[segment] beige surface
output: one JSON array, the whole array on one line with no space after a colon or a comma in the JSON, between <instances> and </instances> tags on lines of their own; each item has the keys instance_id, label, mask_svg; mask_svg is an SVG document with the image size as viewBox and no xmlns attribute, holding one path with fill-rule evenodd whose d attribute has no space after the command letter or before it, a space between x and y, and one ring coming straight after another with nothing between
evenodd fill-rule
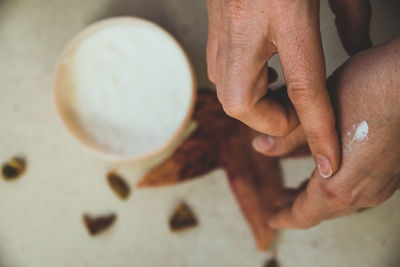
<instances>
[{"instance_id":1,"label":"beige surface","mask_svg":"<svg viewBox=\"0 0 400 267\"><path fill-rule=\"evenodd\" d=\"M0 267L23 266L35 267L60 266L216 266L259 267L271 254L256 251L254 240L230 192L222 171L217 171L202 179L172 188L135 190L127 202L120 202L106 186L104 175L110 168L116 168L133 185L153 162L143 162L139 164L113 164L98 159L87 153L65 132L55 114L51 93L51 76L56 59L66 41L84 26L101 18L117 15L136 15L150 19L162 25L180 40L193 60L200 85L208 85L205 69L205 43L207 31L205 1L169 0L46 0L0 0L0 123L0 162L15 154L27 156L29 166L26 175L16 182L8 183L0 179ZM307 266L346 267L354 266L377 267L398 267L400 263L400 211L400 196L398 192L393 198L377 208L334 221L326 222L308 231L286 231L280 234L277 244L277 255L283 267ZM399 1L376 1L374 3L375 13L372 27L374 40L381 43L399 33ZM170 234L166 220L177 200L185 199L194 209L200 219L200 227L179 235ZM346 58L338 40L326 1L321 1L325 51L329 73ZM110 231L96 238L89 238L81 222L81 215L83 211L99 212L116 211L119 216L115 225ZM287 184L296 185L314 168L311 159L283 161Z\"/></svg>"}]
</instances>

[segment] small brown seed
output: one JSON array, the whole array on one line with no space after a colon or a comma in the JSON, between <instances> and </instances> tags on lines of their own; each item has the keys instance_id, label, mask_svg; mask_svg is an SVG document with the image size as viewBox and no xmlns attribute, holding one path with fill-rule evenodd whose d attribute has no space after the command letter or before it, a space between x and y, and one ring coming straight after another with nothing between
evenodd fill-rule
<instances>
[{"instance_id":1,"label":"small brown seed","mask_svg":"<svg viewBox=\"0 0 400 267\"><path fill-rule=\"evenodd\" d=\"M127 199L130 194L130 188L127 182L119 175L114 172L109 172L107 175L107 180L109 185L112 189L115 194L122 199Z\"/></svg>"},{"instance_id":2,"label":"small brown seed","mask_svg":"<svg viewBox=\"0 0 400 267\"><path fill-rule=\"evenodd\" d=\"M25 159L17 157L13 157L15 158L11 158L8 162L5 162L2 166L2 175L4 179L8 180L12 180L17 178L21 176L24 172L26 168L26 163Z\"/></svg>"},{"instance_id":3,"label":"small brown seed","mask_svg":"<svg viewBox=\"0 0 400 267\"><path fill-rule=\"evenodd\" d=\"M90 235L94 236L104 231L110 227L116 219L117 218L116 214L112 213L110 214L95 217L90 215L86 214L83 215L83 221Z\"/></svg>"},{"instance_id":4,"label":"small brown seed","mask_svg":"<svg viewBox=\"0 0 400 267\"><path fill-rule=\"evenodd\" d=\"M184 203L179 203L175 208L174 212L170 218L169 223L170 229L173 231L178 231L187 229L192 227L197 226L198 222L191 208Z\"/></svg>"}]
</instances>

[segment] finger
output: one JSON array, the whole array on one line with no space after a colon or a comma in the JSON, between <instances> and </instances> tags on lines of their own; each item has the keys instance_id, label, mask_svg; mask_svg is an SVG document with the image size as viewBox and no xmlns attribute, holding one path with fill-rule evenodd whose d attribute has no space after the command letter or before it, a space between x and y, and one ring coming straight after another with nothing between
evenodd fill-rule
<instances>
[{"instance_id":1,"label":"finger","mask_svg":"<svg viewBox=\"0 0 400 267\"><path fill-rule=\"evenodd\" d=\"M307 185L307 188L299 193L292 205L282 209L270 219L269 226L276 229L305 229L318 224L330 215L333 211L330 207L324 196L319 189L318 185L320 177L314 174Z\"/></svg>"},{"instance_id":2,"label":"finger","mask_svg":"<svg viewBox=\"0 0 400 267\"><path fill-rule=\"evenodd\" d=\"M212 83L216 84L216 64L217 56L218 42L217 25L216 18L218 10L215 6L213 0L207 0L208 18L208 34L206 54L207 60L207 70L209 79Z\"/></svg>"},{"instance_id":3,"label":"finger","mask_svg":"<svg viewBox=\"0 0 400 267\"><path fill-rule=\"evenodd\" d=\"M265 51L261 49L254 49L258 42L251 43L246 41L246 44L238 43L231 43L225 55L226 57L223 74L217 69L218 76L223 76L221 83L217 83L217 90L224 109L227 114L241 121L250 127L259 132L276 136L281 136L287 134L298 125L298 121L296 113L291 105L287 105L284 100L273 96L273 92L267 94L269 70L268 72L267 60L273 55L274 51L270 48Z\"/></svg>"},{"instance_id":4,"label":"finger","mask_svg":"<svg viewBox=\"0 0 400 267\"><path fill-rule=\"evenodd\" d=\"M329 0L330 5L332 10L336 16L335 22L337 27L338 33L341 39L343 45L347 53L351 56L362 50L372 47L372 42L370 36L369 26L371 18L371 5L369 0Z\"/></svg>"},{"instance_id":5,"label":"finger","mask_svg":"<svg viewBox=\"0 0 400 267\"><path fill-rule=\"evenodd\" d=\"M340 156L338 137L335 127L335 120L333 110L325 84L325 66L319 29L319 20L317 17L314 22L306 21L311 17L316 17L309 14L304 14L305 21L299 21L295 28L283 33L284 37L277 40L279 49L279 53L286 82L289 97L294 106L304 131L308 143L318 165L321 176L328 178L338 169Z\"/></svg>"},{"instance_id":6,"label":"finger","mask_svg":"<svg viewBox=\"0 0 400 267\"><path fill-rule=\"evenodd\" d=\"M281 137L275 137L268 135L260 135L256 137L253 141L253 146L255 150L259 152L268 156L282 156L290 153L300 146L306 143L306 138L300 125L293 131L288 135Z\"/></svg>"}]
</instances>

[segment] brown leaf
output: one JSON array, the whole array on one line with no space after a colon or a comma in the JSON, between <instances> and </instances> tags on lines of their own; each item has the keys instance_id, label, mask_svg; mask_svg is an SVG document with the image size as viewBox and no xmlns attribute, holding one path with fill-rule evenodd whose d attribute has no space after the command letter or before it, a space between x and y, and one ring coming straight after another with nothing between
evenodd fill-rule
<instances>
[{"instance_id":1,"label":"brown leaf","mask_svg":"<svg viewBox=\"0 0 400 267\"><path fill-rule=\"evenodd\" d=\"M104 231L110 227L114 222L116 219L116 214L112 213L106 215L94 217L87 214L84 214L83 219L83 221L90 235L94 236Z\"/></svg>"},{"instance_id":2,"label":"brown leaf","mask_svg":"<svg viewBox=\"0 0 400 267\"><path fill-rule=\"evenodd\" d=\"M218 150L214 150L213 144L194 136L184 141L184 142L174 153L168 160L157 166L148 173L138 182L137 186L139 187L172 185L186 180L191 179L206 173L216 168L219 160ZM214 147L218 145L214 143ZM185 161L185 165L181 163Z\"/></svg>"},{"instance_id":3,"label":"brown leaf","mask_svg":"<svg viewBox=\"0 0 400 267\"><path fill-rule=\"evenodd\" d=\"M223 168L226 172L232 190L257 240L258 247L263 250L268 248L273 239L275 231L268 227L268 220L273 211L274 199L282 189L281 174L278 159L266 157L254 151L251 144L254 132L238 121L226 115L217 99L214 91L208 90L200 90L195 111L194 118L198 125L196 129L167 160L146 174L139 183L139 187L171 185L192 179L218 168Z\"/></svg>"},{"instance_id":4,"label":"brown leaf","mask_svg":"<svg viewBox=\"0 0 400 267\"><path fill-rule=\"evenodd\" d=\"M173 231L178 231L185 230L192 227L197 226L198 223L196 218L193 212L189 206L187 204L183 203L179 203L175 208L175 209L173 213L170 218L169 223L170 229Z\"/></svg>"},{"instance_id":5,"label":"brown leaf","mask_svg":"<svg viewBox=\"0 0 400 267\"><path fill-rule=\"evenodd\" d=\"M9 160L2 165L2 175L5 180L12 180L17 178L21 176L24 172L26 168L26 162L24 158L18 157L14 157Z\"/></svg>"},{"instance_id":6,"label":"brown leaf","mask_svg":"<svg viewBox=\"0 0 400 267\"><path fill-rule=\"evenodd\" d=\"M130 194L130 188L127 182L119 175L114 172L109 172L107 175L107 180L109 185L115 194L122 199L127 199Z\"/></svg>"},{"instance_id":7,"label":"brown leaf","mask_svg":"<svg viewBox=\"0 0 400 267\"><path fill-rule=\"evenodd\" d=\"M223 160L223 165L228 177L232 189L245 217L251 226L253 233L257 240L258 246L260 250L267 250L274 237L275 231L268 226L268 220L274 212L274 200L281 191L282 186L281 177L281 173L278 159L266 157L254 151L251 144L253 133L246 127L241 127L240 132L236 135L227 140L225 149L221 151Z\"/></svg>"}]
</instances>

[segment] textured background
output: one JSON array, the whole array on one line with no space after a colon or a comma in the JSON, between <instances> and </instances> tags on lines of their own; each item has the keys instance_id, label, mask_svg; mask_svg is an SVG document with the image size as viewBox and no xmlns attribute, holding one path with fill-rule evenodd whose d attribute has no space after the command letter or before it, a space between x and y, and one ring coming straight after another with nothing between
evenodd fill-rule
<instances>
[{"instance_id":1,"label":"textured background","mask_svg":"<svg viewBox=\"0 0 400 267\"><path fill-rule=\"evenodd\" d=\"M28 170L23 179L10 183L0 179L0 267L100 266L201 266L260 267L272 252L258 252L250 231L228 187L222 171L216 171L202 179L171 188L135 190L127 202L118 201L105 183L104 175L111 168L117 169L133 186L147 169L162 158L134 164L119 164L107 162L86 153L64 130L55 113L52 101L51 79L57 57L67 41L86 25L103 18L119 15L135 15L155 21L167 29L183 44L194 64L200 86L210 86L206 76L205 48L207 33L207 15L204 0L4 0L0 0L0 163L14 155L24 155L28 160ZM320 266L329 267L396 267L400 266L400 193L377 208L322 224L307 231L284 231L278 236L275 251L282 267ZM387 41L400 33L400 4L398 0L374 0L373 7L372 37L376 44ZM328 74L347 58L339 42L327 1L321 0L321 22ZM200 221L200 227L178 235L170 234L166 220L178 200L184 200L192 206ZM100 212L116 211L119 217L113 229L95 238L89 238L81 222L81 215L83 211ZM312 172L313 164L311 159L284 160L282 164L287 185L296 185ZM278 67L278 57L271 59L272 66Z\"/></svg>"}]
</instances>

